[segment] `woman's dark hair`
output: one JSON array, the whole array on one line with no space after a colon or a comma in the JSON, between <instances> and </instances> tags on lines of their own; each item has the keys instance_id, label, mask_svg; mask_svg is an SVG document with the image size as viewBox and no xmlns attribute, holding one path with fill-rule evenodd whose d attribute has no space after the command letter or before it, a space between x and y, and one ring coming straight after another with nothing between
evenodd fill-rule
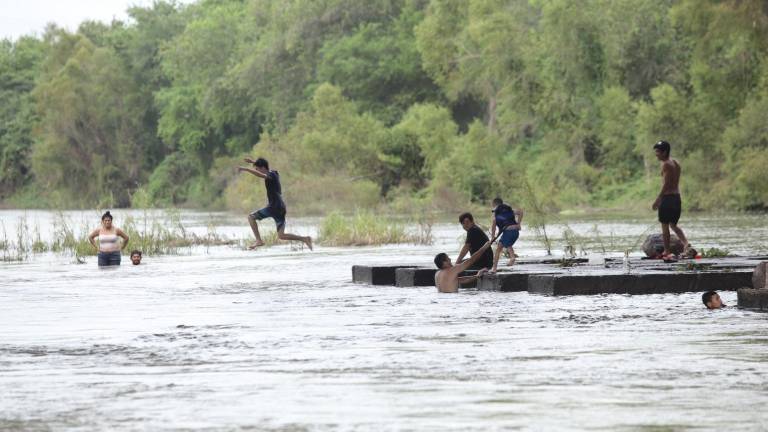
<instances>
[{"instance_id":1,"label":"woman's dark hair","mask_svg":"<svg viewBox=\"0 0 768 432\"><path fill-rule=\"evenodd\" d=\"M113 216L111 215L110 211L106 211L102 216L101 218L102 222L103 220L109 218L107 219L113 220Z\"/></svg>"},{"instance_id":2,"label":"woman's dark hair","mask_svg":"<svg viewBox=\"0 0 768 432\"><path fill-rule=\"evenodd\" d=\"M256 167L262 167L268 170L269 170L269 165L267 160L263 158L258 158L254 163L253 165Z\"/></svg>"},{"instance_id":3,"label":"woman's dark hair","mask_svg":"<svg viewBox=\"0 0 768 432\"><path fill-rule=\"evenodd\" d=\"M438 269L442 269L442 265L448 257L446 253L440 253L435 256L434 261L434 262Z\"/></svg>"}]
</instances>

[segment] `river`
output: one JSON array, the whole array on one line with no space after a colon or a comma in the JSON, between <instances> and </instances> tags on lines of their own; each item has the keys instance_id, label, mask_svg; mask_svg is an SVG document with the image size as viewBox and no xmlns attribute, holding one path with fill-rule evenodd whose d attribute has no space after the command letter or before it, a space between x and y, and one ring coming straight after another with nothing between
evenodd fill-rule
<instances>
[{"instance_id":1,"label":"river","mask_svg":"<svg viewBox=\"0 0 768 432\"><path fill-rule=\"evenodd\" d=\"M457 254L461 236L460 225L445 222L434 226L435 244L347 248L318 246L313 252L281 245L251 252L228 246L190 248L174 256L146 256L141 266L131 266L126 256L118 269L98 270L94 256L81 265L70 256L45 253L20 262L0 262L0 430L377 430L589 430L612 431L711 430L768 430L768 314L738 310L734 291L720 294L729 308L707 312L697 293L637 296L616 295L557 297L464 290L458 294L438 294L434 288L373 287L351 283L351 264L430 264L436 252ZM764 214L731 216L698 216L681 222L695 246L724 248L739 254L767 253L768 237ZM634 243L654 221L651 214L640 217L572 217L567 225L548 226L555 252L562 251L564 229L589 238L596 226L614 254ZM182 212L185 225L202 232L213 223L222 235L249 235L243 216ZM10 234L22 216L48 236L53 213L3 210L0 221ZM523 257L544 255L541 242L524 229L517 250ZM289 220L288 231L316 235L318 219ZM98 212L67 212L70 218L98 221ZM114 211L118 227L123 211Z\"/></svg>"}]
</instances>

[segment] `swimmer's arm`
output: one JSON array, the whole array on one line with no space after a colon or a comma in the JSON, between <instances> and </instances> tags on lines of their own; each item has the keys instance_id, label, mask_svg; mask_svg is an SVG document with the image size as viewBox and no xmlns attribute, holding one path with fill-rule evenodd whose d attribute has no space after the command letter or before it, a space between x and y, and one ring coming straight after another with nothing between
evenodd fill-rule
<instances>
[{"instance_id":1,"label":"swimmer's arm","mask_svg":"<svg viewBox=\"0 0 768 432\"><path fill-rule=\"evenodd\" d=\"M470 256L470 258L463 262L452 267L459 273L467 269L476 261L477 261L490 246L492 241L487 241L480 249Z\"/></svg>"},{"instance_id":2,"label":"swimmer's arm","mask_svg":"<svg viewBox=\"0 0 768 432\"><path fill-rule=\"evenodd\" d=\"M476 273L476 275L459 277L458 278L459 283L465 283L473 281L478 279L484 274L487 272L487 268L483 268Z\"/></svg>"},{"instance_id":3,"label":"swimmer's arm","mask_svg":"<svg viewBox=\"0 0 768 432\"><path fill-rule=\"evenodd\" d=\"M91 245L98 250L98 248L94 240L99 234L99 229L96 229L88 236L88 240Z\"/></svg>"},{"instance_id":4,"label":"swimmer's arm","mask_svg":"<svg viewBox=\"0 0 768 432\"><path fill-rule=\"evenodd\" d=\"M129 240L129 236L124 232L120 229L118 228L115 233L123 239L121 250L123 250L127 247Z\"/></svg>"},{"instance_id":5,"label":"swimmer's arm","mask_svg":"<svg viewBox=\"0 0 768 432\"><path fill-rule=\"evenodd\" d=\"M244 167L238 167L238 172L247 172L252 174L263 179L266 179L267 177L266 175L260 172L250 168Z\"/></svg>"}]
</instances>

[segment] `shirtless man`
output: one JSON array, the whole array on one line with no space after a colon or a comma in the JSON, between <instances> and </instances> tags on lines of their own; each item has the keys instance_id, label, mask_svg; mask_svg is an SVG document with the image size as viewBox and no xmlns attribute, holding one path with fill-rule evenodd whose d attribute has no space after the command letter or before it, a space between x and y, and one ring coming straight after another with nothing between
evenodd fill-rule
<instances>
[{"instance_id":1,"label":"shirtless man","mask_svg":"<svg viewBox=\"0 0 768 432\"><path fill-rule=\"evenodd\" d=\"M662 254L662 259L667 260L675 260L674 256L671 251L670 244L670 228L674 231L681 242L683 246L684 253L688 253L689 249L689 243L683 231L677 226L681 213L681 197L679 187L679 183L681 172L680 164L675 160L670 158L671 145L665 141L659 141L653 147L657 158L661 161L662 167L661 173L663 181L661 191L652 206L652 210L658 210L658 218L661 223L664 247Z\"/></svg>"},{"instance_id":2,"label":"shirtless man","mask_svg":"<svg viewBox=\"0 0 768 432\"><path fill-rule=\"evenodd\" d=\"M475 276L461 277L459 275L468 268L486 252L495 239L486 242L480 249L470 256L470 258L463 262L454 266L447 254L443 253L436 255L434 261L439 270L435 275L435 284L439 292L450 293L454 293L458 292L459 284L469 282L477 279L487 272L487 268L480 269Z\"/></svg>"}]
</instances>

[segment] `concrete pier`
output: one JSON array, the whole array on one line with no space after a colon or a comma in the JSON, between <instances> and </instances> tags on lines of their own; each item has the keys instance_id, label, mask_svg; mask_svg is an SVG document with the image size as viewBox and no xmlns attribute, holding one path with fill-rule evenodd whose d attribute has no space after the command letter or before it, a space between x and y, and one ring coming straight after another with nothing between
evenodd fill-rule
<instances>
[{"instance_id":1,"label":"concrete pier","mask_svg":"<svg viewBox=\"0 0 768 432\"><path fill-rule=\"evenodd\" d=\"M742 288L737 290L737 302L739 308L766 311L768 311L768 289L760 289Z\"/></svg>"},{"instance_id":2,"label":"concrete pier","mask_svg":"<svg viewBox=\"0 0 768 432\"><path fill-rule=\"evenodd\" d=\"M751 271L735 271L734 272L670 273L659 272L655 273L605 274L571 274L549 275L530 275L527 290L531 293L550 295L630 294L634 295L645 294L678 293L695 291L724 290L734 290L749 283L751 279Z\"/></svg>"},{"instance_id":3,"label":"concrete pier","mask_svg":"<svg viewBox=\"0 0 768 432\"><path fill-rule=\"evenodd\" d=\"M737 294L737 302L739 308L768 311L768 261L757 264L751 276L751 287L746 287L738 289Z\"/></svg>"},{"instance_id":4,"label":"concrete pier","mask_svg":"<svg viewBox=\"0 0 768 432\"><path fill-rule=\"evenodd\" d=\"M627 269L621 258L607 258L604 264L590 265L585 258L560 258L544 257L518 259L513 267L501 267L500 272L480 278L476 285L479 290L508 292L525 291L536 294L551 295L638 294L654 294L699 291L727 291L757 286L762 288L759 293L747 292L739 297L739 306L747 307L759 309L764 307L763 296L768 296L768 262L758 262L766 257L734 257L691 260L684 260L674 263L666 263L662 261L632 258ZM434 286L436 268L402 265L386 266L352 266L352 277L355 283L407 287ZM475 272L466 272L469 276Z\"/></svg>"},{"instance_id":5,"label":"concrete pier","mask_svg":"<svg viewBox=\"0 0 768 432\"><path fill-rule=\"evenodd\" d=\"M352 270L353 282L372 285L395 285L396 279L396 270L399 268L414 267L412 266L371 266L353 265Z\"/></svg>"}]
</instances>

